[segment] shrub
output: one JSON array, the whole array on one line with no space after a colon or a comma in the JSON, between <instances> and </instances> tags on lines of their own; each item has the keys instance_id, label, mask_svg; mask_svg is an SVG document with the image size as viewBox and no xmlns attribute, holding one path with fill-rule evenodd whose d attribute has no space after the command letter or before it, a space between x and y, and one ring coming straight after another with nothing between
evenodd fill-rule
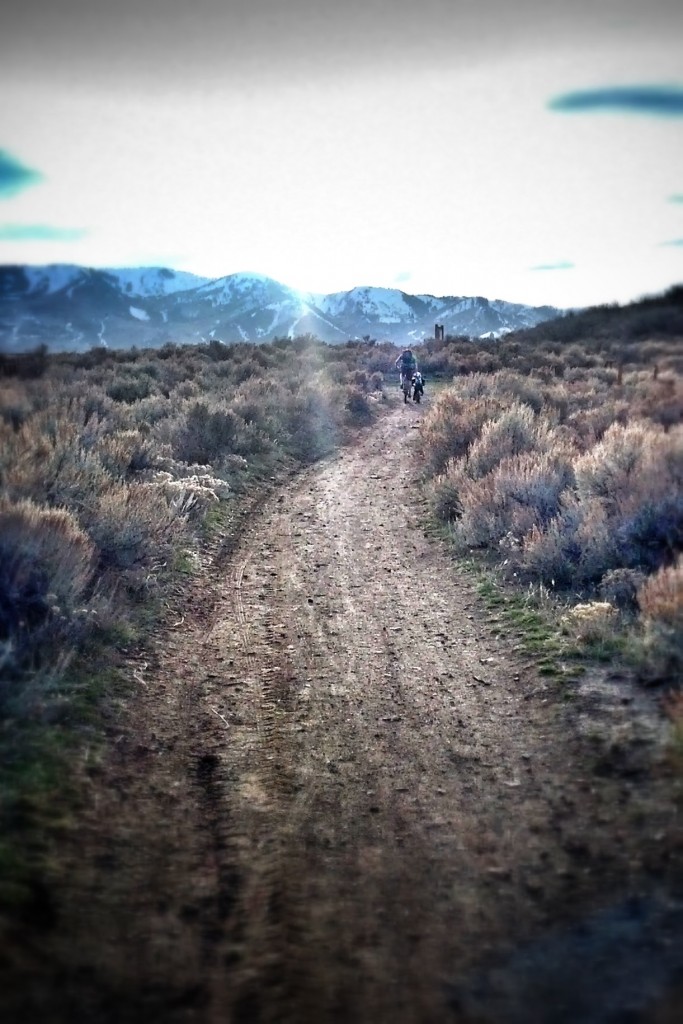
<instances>
[{"instance_id":1,"label":"shrub","mask_svg":"<svg viewBox=\"0 0 683 1024\"><path fill-rule=\"evenodd\" d=\"M483 424L494 416L501 408L501 403L496 399L481 396L469 402L454 389L439 396L438 400L427 410L423 417L420 430L420 448L422 460L427 470L433 474L441 474L450 460L466 454L471 444L478 435Z\"/></svg>"},{"instance_id":2,"label":"shrub","mask_svg":"<svg viewBox=\"0 0 683 1024\"><path fill-rule=\"evenodd\" d=\"M157 472L152 483L160 489L168 504L178 516L201 521L210 507L229 495L230 489L227 483L208 474L190 475L177 479L167 472Z\"/></svg>"},{"instance_id":3,"label":"shrub","mask_svg":"<svg viewBox=\"0 0 683 1024\"><path fill-rule=\"evenodd\" d=\"M661 485L653 494L642 494L633 501L630 507L622 511L615 524L614 529L623 564L634 567L639 566L651 571L666 563L683 545L683 492L662 493Z\"/></svg>"},{"instance_id":4,"label":"shrub","mask_svg":"<svg viewBox=\"0 0 683 1024\"><path fill-rule=\"evenodd\" d=\"M644 449L652 439L652 429L643 421L622 425L614 422L606 431L604 437L583 456L578 459L575 466L576 492L581 500L589 500L593 497L603 499L613 504L617 503L632 491L634 479L642 465Z\"/></svg>"},{"instance_id":5,"label":"shrub","mask_svg":"<svg viewBox=\"0 0 683 1024\"><path fill-rule=\"evenodd\" d=\"M672 553L683 545L683 429L667 431L653 424L638 422L624 426L616 424L608 430L603 441L576 463L577 491L580 496L599 493L609 514L620 552L621 564L631 567L657 568L669 559Z\"/></svg>"},{"instance_id":6,"label":"shrub","mask_svg":"<svg viewBox=\"0 0 683 1024\"><path fill-rule=\"evenodd\" d=\"M563 631L570 634L577 640L585 642L604 642L613 634L616 621L616 615L615 608L608 602L592 602L576 604L561 618L560 623Z\"/></svg>"},{"instance_id":7,"label":"shrub","mask_svg":"<svg viewBox=\"0 0 683 1024\"><path fill-rule=\"evenodd\" d=\"M16 376L24 380L42 377L48 366L48 348L44 343L31 352L8 354L0 353L0 376Z\"/></svg>"},{"instance_id":8,"label":"shrub","mask_svg":"<svg viewBox=\"0 0 683 1024\"><path fill-rule=\"evenodd\" d=\"M474 478L481 477L490 472L506 458L530 451L545 452L555 449L560 451L566 447L564 443L552 429L545 418L536 415L530 407L514 402L511 406L501 411L482 425L479 435L470 445L467 461L467 473Z\"/></svg>"},{"instance_id":9,"label":"shrub","mask_svg":"<svg viewBox=\"0 0 683 1024\"><path fill-rule=\"evenodd\" d=\"M545 526L535 525L523 539L518 558L519 567L525 577L539 577L545 583L557 587L581 587L600 579L607 570L618 566L618 558L614 540L604 506L597 500L581 504L573 494L562 494L560 511Z\"/></svg>"},{"instance_id":10,"label":"shrub","mask_svg":"<svg viewBox=\"0 0 683 1024\"><path fill-rule=\"evenodd\" d=\"M113 401L117 402L132 403L148 397L152 390L152 383L148 377L144 375L116 379L112 382L107 389L107 394Z\"/></svg>"},{"instance_id":11,"label":"shrub","mask_svg":"<svg viewBox=\"0 0 683 1024\"><path fill-rule=\"evenodd\" d=\"M150 439L146 438L137 430L125 430L111 436L106 436L99 441L97 447L97 454L101 461L103 466L112 477L124 479L138 474L155 463L159 455L158 447Z\"/></svg>"},{"instance_id":12,"label":"shrub","mask_svg":"<svg viewBox=\"0 0 683 1024\"><path fill-rule=\"evenodd\" d=\"M73 515L65 509L45 509L28 500L13 502L5 496L0 496L0 643L4 668L21 668L30 656L37 657L39 644L49 638L67 637L85 592L92 582L95 565L95 547Z\"/></svg>"},{"instance_id":13,"label":"shrub","mask_svg":"<svg viewBox=\"0 0 683 1024\"><path fill-rule=\"evenodd\" d=\"M442 521L447 522L458 519L462 515L463 507L459 493L459 473L456 462L452 461L447 466L445 471L436 477L432 485L430 498L432 510L435 516Z\"/></svg>"},{"instance_id":14,"label":"shrub","mask_svg":"<svg viewBox=\"0 0 683 1024\"><path fill-rule=\"evenodd\" d=\"M450 470L450 484L457 492L461 512L454 530L454 536L462 546L481 547L496 545L508 535L516 541L534 528L544 526L557 512L562 492L567 483L571 471L566 458L546 452L527 452L506 457L491 472L480 478L472 479L469 472L469 464L462 460Z\"/></svg>"},{"instance_id":15,"label":"shrub","mask_svg":"<svg viewBox=\"0 0 683 1024\"><path fill-rule=\"evenodd\" d=\"M683 630L683 556L680 556L675 564L661 569L644 582L637 595L638 604L645 619L674 629Z\"/></svg>"},{"instance_id":16,"label":"shrub","mask_svg":"<svg viewBox=\"0 0 683 1024\"><path fill-rule=\"evenodd\" d=\"M612 424L603 439L574 461L573 469L576 485L572 486L569 466L561 496L556 493L559 507L555 516L544 528L541 522L524 537L518 557L520 566L527 575L539 574L544 581L554 580L556 585L597 586L608 572L615 570L654 570L671 559L671 553L683 546L683 460L681 444L683 437L679 431L666 432L653 424L637 422L632 424ZM623 602L634 601L623 592Z\"/></svg>"},{"instance_id":17,"label":"shrub","mask_svg":"<svg viewBox=\"0 0 683 1024\"><path fill-rule=\"evenodd\" d=\"M345 407L349 415L350 422L357 422L363 424L369 422L372 418L372 412L367 395L358 391L354 388L350 389L345 403Z\"/></svg>"},{"instance_id":18,"label":"shrub","mask_svg":"<svg viewBox=\"0 0 683 1024\"><path fill-rule=\"evenodd\" d=\"M4 488L7 494L16 499L29 498L39 503L76 509L88 502L108 477L99 458L91 449L98 435L91 432L91 424L85 432L77 420L71 420L64 411L58 409L55 413L45 412L32 415L16 434L7 437L2 475Z\"/></svg>"},{"instance_id":19,"label":"shrub","mask_svg":"<svg viewBox=\"0 0 683 1024\"><path fill-rule=\"evenodd\" d=\"M174 545L182 536L183 531L181 514L169 505L162 489L150 483L133 485L123 484L117 485L111 484L95 497L89 509L83 511L82 518L99 551L100 568L128 569L151 566L168 558Z\"/></svg>"},{"instance_id":20,"label":"shrub","mask_svg":"<svg viewBox=\"0 0 683 1024\"><path fill-rule=\"evenodd\" d=\"M296 457L306 462L312 462L334 450L339 438L339 422L333 411L334 406L333 398L337 393L336 389L316 389L304 386L286 411L286 424L290 436L289 447Z\"/></svg>"},{"instance_id":21,"label":"shrub","mask_svg":"<svg viewBox=\"0 0 683 1024\"><path fill-rule=\"evenodd\" d=\"M639 589L645 581L646 577L642 571L636 569L618 568L605 573L600 582L599 591L604 600L619 608L630 611L636 611L638 604L637 597Z\"/></svg>"},{"instance_id":22,"label":"shrub","mask_svg":"<svg viewBox=\"0 0 683 1024\"><path fill-rule=\"evenodd\" d=\"M188 411L175 437L173 446L176 457L184 462L205 464L218 461L222 455L237 451L237 439L242 421L232 410L209 405L205 402L196 402Z\"/></svg>"},{"instance_id":23,"label":"shrub","mask_svg":"<svg viewBox=\"0 0 683 1024\"><path fill-rule=\"evenodd\" d=\"M644 622L644 634L640 667L642 675L650 681L669 679L680 682L683 672L683 556L679 556L676 564L661 569L644 583L637 595Z\"/></svg>"},{"instance_id":24,"label":"shrub","mask_svg":"<svg viewBox=\"0 0 683 1024\"><path fill-rule=\"evenodd\" d=\"M460 548L484 548L495 544L505 535L507 519L504 496L497 490L492 473L475 482L463 472L460 464L451 471L451 485L457 493L462 510L453 527L453 537Z\"/></svg>"},{"instance_id":25,"label":"shrub","mask_svg":"<svg viewBox=\"0 0 683 1024\"><path fill-rule=\"evenodd\" d=\"M0 417L16 431L28 418L31 412L31 405L25 390L16 386L5 383L0 383Z\"/></svg>"}]
</instances>

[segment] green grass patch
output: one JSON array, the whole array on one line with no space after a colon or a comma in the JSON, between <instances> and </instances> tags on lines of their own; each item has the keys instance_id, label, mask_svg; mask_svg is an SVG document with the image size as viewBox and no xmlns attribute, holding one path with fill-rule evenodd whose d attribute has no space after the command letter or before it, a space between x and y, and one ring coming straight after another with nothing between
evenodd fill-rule
<instances>
[{"instance_id":1,"label":"green grass patch","mask_svg":"<svg viewBox=\"0 0 683 1024\"><path fill-rule=\"evenodd\" d=\"M516 638L518 654L535 659L536 670L540 676L556 682L564 688L576 683L585 671L584 662L591 656L577 642L563 633L560 625L561 609L555 598L544 591L532 590L521 592L502 580L485 555L480 557L457 558L459 567L473 579L476 591L499 628L499 634ZM567 696L563 690L563 700Z\"/></svg>"},{"instance_id":2,"label":"green grass patch","mask_svg":"<svg viewBox=\"0 0 683 1024\"><path fill-rule=\"evenodd\" d=\"M535 659L538 675L556 682L563 688L562 699L571 699L566 695L585 673L591 662L603 664L614 662L636 666L639 648L627 623L598 639L577 639L564 631L560 621L568 608L557 596L542 586L522 590L503 578L492 555L486 552L462 556L454 549L449 526L429 514L424 529L425 535L444 542L451 551L460 570L469 576L496 625L499 635L514 637L518 654Z\"/></svg>"},{"instance_id":3,"label":"green grass patch","mask_svg":"<svg viewBox=\"0 0 683 1024\"><path fill-rule=\"evenodd\" d=\"M179 575L184 576L191 576L195 572L197 564L197 559L191 550L183 549L175 552L173 564L173 571Z\"/></svg>"},{"instance_id":4,"label":"green grass patch","mask_svg":"<svg viewBox=\"0 0 683 1024\"><path fill-rule=\"evenodd\" d=\"M209 508L204 516L202 523L202 529L204 536L212 536L219 532L229 524L231 516L227 501L220 501Z\"/></svg>"},{"instance_id":5,"label":"green grass patch","mask_svg":"<svg viewBox=\"0 0 683 1024\"><path fill-rule=\"evenodd\" d=\"M622 635L616 633L612 636L595 640L585 640L583 646L583 656L600 662L611 662L617 660L621 660L626 656L627 652L626 638Z\"/></svg>"}]
</instances>

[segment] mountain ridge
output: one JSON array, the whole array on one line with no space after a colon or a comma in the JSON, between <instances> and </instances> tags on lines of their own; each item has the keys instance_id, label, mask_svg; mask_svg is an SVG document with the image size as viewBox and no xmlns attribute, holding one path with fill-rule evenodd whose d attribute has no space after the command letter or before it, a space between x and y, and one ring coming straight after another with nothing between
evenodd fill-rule
<instances>
[{"instance_id":1,"label":"mountain ridge","mask_svg":"<svg viewBox=\"0 0 683 1024\"><path fill-rule=\"evenodd\" d=\"M327 294L295 290L261 273L236 273L214 279L161 267L121 268L92 268L71 264L40 265L0 265L0 349L19 352L44 343L51 350L76 350L105 345L117 348L158 347L168 342L193 343L211 340L261 342L308 333L334 344L357 338L374 337L400 344L416 343L434 335L435 323L443 324L445 333L477 337L495 337L563 315L565 311L551 306L538 307L479 296L441 296L407 293L402 290L364 285Z\"/></svg>"}]
</instances>

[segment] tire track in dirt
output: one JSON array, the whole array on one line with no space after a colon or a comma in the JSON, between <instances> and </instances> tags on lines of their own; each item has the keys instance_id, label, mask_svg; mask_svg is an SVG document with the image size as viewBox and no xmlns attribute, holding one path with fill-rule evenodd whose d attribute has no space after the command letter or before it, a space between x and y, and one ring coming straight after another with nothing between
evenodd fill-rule
<instances>
[{"instance_id":1,"label":"tire track in dirt","mask_svg":"<svg viewBox=\"0 0 683 1024\"><path fill-rule=\"evenodd\" d=\"M656 721L644 703L640 717L616 699L597 706L595 695L565 706L496 632L467 578L423 531L412 440L421 411L400 404L353 447L301 475L253 515L227 566L208 570L202 602L182 625L158 637L147 680L130 711L134 727L92 784L97 797L86 828L84 861L65 893L64 934L77 938L80 975L71 983L78 1008L60 1019L269 1024L275 1022L430 1024L447 1020L504 1022L499 1004L471 995L485 989L488 965L626 898L649 896L655 883L672 889L678 877L667 842L673 808L669 780L641 766L635 774L596 777L591 749L580 727L584 717L656 751ZM524 969L515 966L508 987L524 993ZM535 1009L527 1019L570 1021ZM575 979L561 973L553 984L571 990ZM78 912L85 904L93 908L85 926Z\"/></svg>"},{"instance_id":2,"label":"tire track in dirt","mask_svg":"<svg viewBox=\"0 0 683 1024\"><path fill-rule=\"evenodd\" d=\"M241 893L241 915L236 915L229 941L252 950L248 966L240 975L240 983L230 982L227 992L220 979L219 1015L231 1004L235 1020L252 1020L258 1018L263 991L278 1006L301 1006L303 988L298 977L297 954L302 923L300 919L301 902L296 885L299 866L275 824L286 812L294 791L294 781L284 734L287 720L295 709L294 674L290 659L282 649L282 625L275 622L271 609L273 586L265 580L259 597L263 604L259 638L255 636L243 599L245 572L257 557L248 535L234 577L233 614L239 628L237 654L247 670L244 678L250 688L256 728L255 742L250 745L250 769L242 778L241 791L259 809L254 817L243 811L234 816L238 826L238 843L248 841L258 856L250 858L251 871ZM244 829L246 819L252 824Z\"/></svg>"}]
</instances>

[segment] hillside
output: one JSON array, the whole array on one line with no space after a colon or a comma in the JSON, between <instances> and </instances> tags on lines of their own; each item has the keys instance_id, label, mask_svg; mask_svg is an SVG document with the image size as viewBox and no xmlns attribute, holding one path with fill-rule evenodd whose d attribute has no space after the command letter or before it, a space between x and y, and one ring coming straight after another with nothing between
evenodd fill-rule
<instances>
[{"instance_id":1,"label":"hillside","mask_svg":"<svg viewBox=\"0 0 683 1024\"><path fill-rule=\"evenodd\" d=\"M530 327L561 313L552 306L534 307L481 297L413 295L394 289L362 287L328 295L300 292L259 274L235 274L211 280L160 268L104 270L59 265L44 267L0 266L0 349L14 353L47 344L49 351L80 351L95 347L129 348L159 347L167 343L195 343L216 338L226 342L257 342L309 334L331 344L369 337L411 345L434 335L435 321L443 325L445 333L477 337Z\"/></svg>"},{"instance_id":2,"label":"hillside","mask_svg":"<svg viewBox=\"0 0 683 1024\"><path fill-rule=\"evenodd\" d=\"M627 304L598 305L577 311L569 311L562 317L528 328L515 331L512 340L523 344L527 342L538 345L558 342L567 343L579 342L587 344L596 349L604 348L606 343L619 343L626 346L640 343L649 339L683 338L683 285L677 285L660 294L649 296Z\"/></svg>"}]
</instances>

